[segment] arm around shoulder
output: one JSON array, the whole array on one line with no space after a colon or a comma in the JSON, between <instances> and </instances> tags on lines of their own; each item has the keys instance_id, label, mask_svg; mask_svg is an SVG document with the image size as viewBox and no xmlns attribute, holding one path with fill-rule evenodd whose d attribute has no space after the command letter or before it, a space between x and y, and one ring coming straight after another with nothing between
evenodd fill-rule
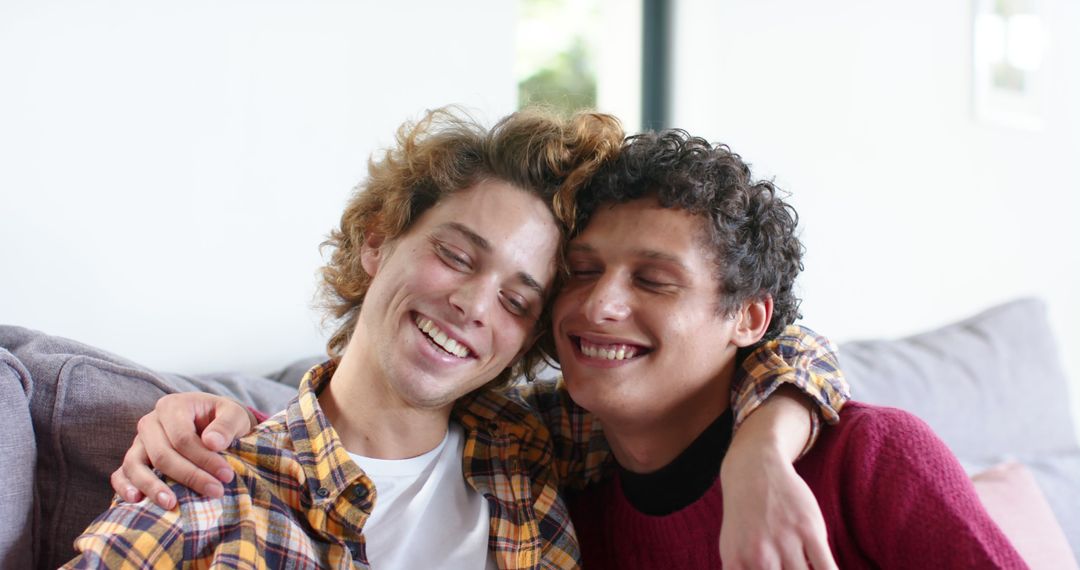
<instances>
[{"instance_id":1,"label":"arm around shoulder","mask_svg":"<svg viewBox=\"0 0 1080 570\"><path fill-rule=\"evenodd\" d=\"M790 384L807 396L828 423L835 423L839 418L839 411L850 398L850 389L840 369L836 347L830 340L801 325L789 325L775 338L761 344L744 358L732 384L732 402L736 414L735 423L737 427L781 386Z\"/></svg>"}]
</instances>

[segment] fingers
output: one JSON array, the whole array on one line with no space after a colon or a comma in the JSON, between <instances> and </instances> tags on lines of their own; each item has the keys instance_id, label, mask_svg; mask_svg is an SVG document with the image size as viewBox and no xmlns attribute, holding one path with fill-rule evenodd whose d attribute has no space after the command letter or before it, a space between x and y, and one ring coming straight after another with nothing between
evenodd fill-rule
<instances>
[{"instance_id":1,"label":"fingers","mask_svg":"<svg viewBox=\"0 0 1080 570\"><path fill-rule=\"evenodd\" d=\"M797 537L793 537L794 540L787 543L780 547L781 553L781 567L785 570L806 570L809 568L807 559L803 549L803 545L801 541L797 540Z\"/></svg>"},{"instance_id":2,"label":"fingers","mask_svg":"<svg viewBox=\"0 0 1080 570\"><path fill-rule=\"evenodd\" d=\"M125 501L133 503L141 500L144 496L142 492L128 479L123 470L123 465L110 474L110 482L115 493ZM128 453L131 453L130 448Z\"/></svg>"},{"instance_id":3,"label":"fingers","mask_svg":"<svg viewBox=\"0 0 1080 570\"><path fill-rule=\"evenodd\" d=\"M160 400L154 411L141 419L139 423L139 436L154 467L172 479L205 496L218 497L223 496L223 488L218 477L223 476L226 481L231 480L232 472L225 460L219 455L205 446L196 430L196 422L206 422L207 411L199 407L205 395L195 394L176 394L176 399L168 396Z\"/></svg>"},{"instance_id":4,"label":"fingers","mask_svg":"<svg viewBox=\"0 0 1080 570\"><path fill-rule=\"evenodd\" d=\"M762 542L755 547L743 542L738 548L726 549L721 547L721 558L723 568L737 570L749 569L760 570L778 570L782 568L780 559L772 546Z\"/></svg>"},{"instance_id":5,"label":"fingers","mask_svg":"<svg viewBox=\"0 0 1080 570\"><path fill-rule=\"evenodd\" d=\"M806 537L804 546L806 559L815 570L838 570L838 566L835 561L828 545L826 532L824 528L815 529L814 536Z\"/></svg>"},{"instance_id":6,"label":"fingers","mask_svg":"<svg viewBox=\"0 0 1080 570\"><path fill-rule=\"evenodd\" d=\"M204 428L202 434L202 441L207 448L216 451L222 451L237 438L250 433L254 425L253 416L246 408L231 400L225 399L219 399L215 405L213 421ZM229 479L221 479L227 482Z\"/></svg>"},{"instance_id":7,"label":"fingers","mask_svg":"<svg viewBox=\"0 0 1080 570\"><path fill-rule=\"evenodd\" d=\"M126 501L133 502L141 500L143 496L152 497L155 503L166 509L172 509L176 501L175 496L165 483L152 471L147 455L138 435L125 455L122 466L110 477L113 487Z\"/></svg>"}]
</instances>

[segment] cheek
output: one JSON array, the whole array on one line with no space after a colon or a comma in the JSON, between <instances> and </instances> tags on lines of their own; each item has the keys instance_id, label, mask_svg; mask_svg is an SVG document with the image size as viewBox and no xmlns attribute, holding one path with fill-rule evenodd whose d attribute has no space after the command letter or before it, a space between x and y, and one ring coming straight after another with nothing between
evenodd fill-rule
<instances>
[{"instance_id":1,"label":"cheek","mask_svg":"<svg viewBox=\"0 0 1080 570\"><path fill-rule=\"evenodd\" d=\"M449 267L432 252L416 252L414 257L410 258L416 261L405 264L403 271L405 279L415 284L419 289L438 290L457 287L461 274Z\"/></svg>"},{"instance_id":2,"label":"cheek","mask_svg":"<svg viewBox=\"0 0 1080 570\"><path fill-rule=\"evenodd\" d=\"M552 312L552 321L557 326L561 321L570 317L574 314L581 305L585 290L584 286L567 283L559 293L554 302Z\"/></svg>"},{"instance_id":3,"label":"cheek","mask_svg":"<svg viewBox=\"0 0 1080 570\"><path fill-rule=\"evenodd\" d=\"M496 358L502 366L509 365L522 350L525 344L529 339L531 328L526 326L519 320L507 315L507 317L499 319L494 325L494 337L496 352Z\"/></svg>"}]
</instances>

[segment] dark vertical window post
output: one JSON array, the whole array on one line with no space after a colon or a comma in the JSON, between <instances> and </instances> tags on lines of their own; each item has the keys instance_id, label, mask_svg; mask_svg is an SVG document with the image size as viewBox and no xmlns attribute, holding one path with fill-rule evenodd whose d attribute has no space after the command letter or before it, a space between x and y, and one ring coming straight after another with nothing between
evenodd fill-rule
<instances>
[{"instance_id":1,"label":"dark vertical window post","mask_svg":"<svg viewBox=\"0 0 1080 570\"><path fill-rule=\"evenodd\" d=\"M643 130L660 130L668 127L669 94L670 30L671 4L670 0L643 0L643 19L642 126Z\"/></svg>"}]
</instances>

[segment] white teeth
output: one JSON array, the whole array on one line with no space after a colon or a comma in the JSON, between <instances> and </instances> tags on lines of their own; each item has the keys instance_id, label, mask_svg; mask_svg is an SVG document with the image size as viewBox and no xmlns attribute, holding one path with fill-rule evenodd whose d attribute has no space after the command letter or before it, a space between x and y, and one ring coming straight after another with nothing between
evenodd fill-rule
<instances>
[{"instance_id":1,"label":"white teeth","mask_svg":"<svg viewBox=\"0 0 1080 570\"><path fill-rule=\"evenodd\" d=\"M470 354L468 349L463 345L451 338L442 331L429 319L421 317L416 317L415 322L419 329L423 332L438 345L449 353L461 358L466 358Z\"/></svg>"},{"instance_id":2,"label":"white teeth","mask_svg":"<svg viewBox=\"0 0 1080 570\"><path fill-rule=\"evenodd\" d=\"M632 358L636 353L636 348L631 346L623 345L609 345L605 346L597 345L581 339L580 344L581 350L584 355L591 358L597 358L609 360L624 360Z\"/></svg>"}]
</instances>

